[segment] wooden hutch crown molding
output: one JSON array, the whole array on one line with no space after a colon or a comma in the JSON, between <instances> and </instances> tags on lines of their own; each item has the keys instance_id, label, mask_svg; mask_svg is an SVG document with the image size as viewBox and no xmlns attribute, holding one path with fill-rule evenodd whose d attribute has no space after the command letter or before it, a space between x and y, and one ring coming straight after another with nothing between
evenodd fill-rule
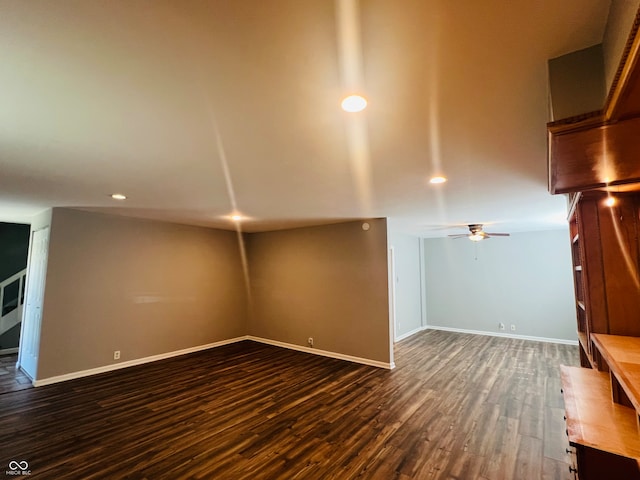
<instances>
[{"instance_id":1,"label":"wooden hutch crown molding","mask_svg":"<svg viewBox=\"0 0 640 480\"><path fill-rule=\"evenodd\" d=\"M640 66L638 60L640 56L640 10L638 10L610 90L603 109L548 123L548 170L549 176L548 187L551 194L566 193L603 188L610 186L640 183L640 143L637 139L640 128Z\"/></svg>"}]
</instances>

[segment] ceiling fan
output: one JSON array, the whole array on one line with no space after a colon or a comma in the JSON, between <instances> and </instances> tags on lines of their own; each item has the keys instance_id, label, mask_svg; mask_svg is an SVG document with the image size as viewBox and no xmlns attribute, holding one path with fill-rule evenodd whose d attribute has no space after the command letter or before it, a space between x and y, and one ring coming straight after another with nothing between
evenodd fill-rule
<instances>
[{"instance_id":1,"label":"ceiling fan","mask_svg":"<svg viewBox=\"0 0 640 480\"><path fill-rule=\"evenodd\" d=\"M466 234L461 234L447 235L454 239L467 237L472 241L478 242L491 237L503 236L502 237L510 236L510 233L494 233L484 232L482 224L469 224L468 226L470 233Z\"/></svg>"}]
</instances>

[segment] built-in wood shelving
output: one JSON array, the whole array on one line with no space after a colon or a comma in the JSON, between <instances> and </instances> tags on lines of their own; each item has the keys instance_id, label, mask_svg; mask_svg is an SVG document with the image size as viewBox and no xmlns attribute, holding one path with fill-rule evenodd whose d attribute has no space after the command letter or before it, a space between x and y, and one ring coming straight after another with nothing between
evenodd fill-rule
<instances>
[{"instance_id":1,"label":"built-in wood shelving","mask_svg":"<svg viewBox=\"0 0 640 480\"><path fill-rule=\"evenodd\" d=\"M612 478L640 480L640 161L640 143L637 139L640 126L640 9L638 9L619 67L603 109L548 124L549 192L569 194L569 222L580 360L581 367L562 367L561 375L564 393L567 428L570 444L575 447L575 465L570 469L582 480L608 480ZM605 202L613 197L614 203Z\"/></svg>"},{"instance_id":2,"label":"built-in wood shelving","mask_svg":"<svg viewBox=\"0 0 640 480\"><path fill-rule=\"evenodd\" d=\"M607 373L585 368L562 366L561 371L566 416L567 432L571 446L585 446L608 452L612 454L640 460L640 436L637 429L635 411L631 408L613 402L609 377Z\"/></svg>"},{"instance_id":3,"label":"built-in wood shelving","mask_svg":"<svg viewBox=\"0 0 640 480\"><path fill-rule=\"evenodd\" d=\"M608 479L613 472L620 478L627 480L640 479L640 425L639 421L640 405L640 337L619 336L595 333L591 335L596 358L602 361L607 372L589 368L561 366L561 380L563 388L567 433L570 445L575 447L577 469L581 479ZM585 342L585 337L580 334L580 343Z\"/></svg>"},{"instance_id":4,"label":"built-in wood shelving","mask_svg":"<svg viewBox=\"0 0 640 480\"><path fill-rule=\"evenodd\" d=\"M610 372L613 400L617 403L632 406L636 412L636 419L640 412L640 337L619 336L602 334L592 334L592 341L606 363Z\"/></svg>"}]
</instances>

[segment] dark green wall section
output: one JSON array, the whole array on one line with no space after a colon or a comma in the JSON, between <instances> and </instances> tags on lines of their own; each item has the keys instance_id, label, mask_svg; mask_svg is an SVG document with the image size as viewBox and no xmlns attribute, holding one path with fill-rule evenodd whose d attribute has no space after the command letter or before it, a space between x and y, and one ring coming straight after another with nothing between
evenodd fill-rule
<instances>
[{"instance_id":1,"label":"dark green wall section","mask_svg":"<svg viewBox=\"0 0 640 480\"><path fill-rule=\"evenodd\" d=\"M26 225L0 222L0 282L20 271L26 268L29 242L30 226Z\"/></svg>"},{"instance_id":2,"label":"dark green wall section","mask_svg":"<svg viewBox=\"0 0 640 480\"><path fill-rule=\"evenodd\" d=\"M15 348L19 348L19 342L21 327L21 323L19 323L10 329L0 336L0 350Z\"/></svg>"},{"instance_id":3,"label":"dark green wall section","mask_svg":"<svg viewBox=\"0 0 640 480\"><path fill-rule=\"evenodd\" d=\"M605 86L603 55L602 44L598 44L591 47L561 56L548 61L548 67L552 120L557 120L598 110L603 108L607 93Z\"/></svg>"}]
</instances>

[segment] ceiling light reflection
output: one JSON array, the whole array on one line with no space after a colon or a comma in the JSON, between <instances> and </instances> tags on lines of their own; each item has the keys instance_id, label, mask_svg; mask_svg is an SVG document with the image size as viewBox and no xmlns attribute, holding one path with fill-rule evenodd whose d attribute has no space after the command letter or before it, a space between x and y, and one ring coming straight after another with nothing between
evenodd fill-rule
<instances>
[{"instance_id":1,"label":"ceiling light reflection","mask_svg":"<svg viewBox=\"0 0 640 480\"><path fill-rule=\"evenodd\" d=\"M343 99L341 106L344 111L352 113L359 112L365 109L367 105L367 100L363 97L359 95L350 95Z\"/></svg>"}]
</instances>

